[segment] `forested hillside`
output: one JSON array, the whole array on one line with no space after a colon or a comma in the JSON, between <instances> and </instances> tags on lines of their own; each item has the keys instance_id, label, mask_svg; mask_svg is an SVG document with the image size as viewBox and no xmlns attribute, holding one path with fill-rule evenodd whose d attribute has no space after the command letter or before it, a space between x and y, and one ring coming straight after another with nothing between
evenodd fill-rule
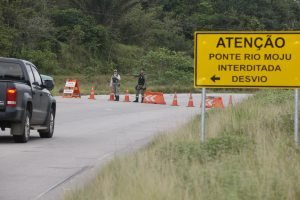
<instances>
[{"instance_id":1,"label":"forested hillside","mask_svg":"<svg viewBox=\"0 0 300 200\"><path fill-rule=\"evenodd\" d=\"M41 0L37 1L29 0L1 0L0 5L0 56L15 57L28 59L37 64L42 72L53 74L80 73L91 74L104 74L110 72L114 68L118 68L123 74L136 72L140 67L146 68L149 75L154 76L163 83L164 77L181 82L190 82L193 71L193 32L197 30L300 30L300 0L294 0L158 0Z\"/></svg>"}]
</instances>

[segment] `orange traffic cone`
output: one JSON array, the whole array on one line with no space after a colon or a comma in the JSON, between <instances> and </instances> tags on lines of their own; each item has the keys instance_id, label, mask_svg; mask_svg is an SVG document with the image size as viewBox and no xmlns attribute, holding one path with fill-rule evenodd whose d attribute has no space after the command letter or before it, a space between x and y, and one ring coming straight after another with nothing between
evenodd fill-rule
<instances>
[{"instance_id":1,"label":"orange traffic cone","mask_svg":"<svg viewBox=\"0 0 300 200\"><path fill-rule=\"evenodd\" d=\"M128 91L128 89L126 89L126 92L124 102L130 102Z\"/></svg>"},{"instance_id":2,"label":"orange traffic cone","mask_svg":"<svg viewBox=\"0 0 300 200\"><path fill-rule=\"evenodd\" d=\"M190 95L188 105L187 107L194 107L193 98L192 97L192 93L190 93Z\"/></svg>"},{"instance_id":3,"label":"orange traffic cone","mask_svg":"<svg viewBox=\"0 0 300 200\"><path fill-rule=\"evenodd\" d=\"M228 107L229 107L233 106L232 95L229 96L229 100Z\"/></svg>"},{"instance_id":4,"label":"orange traffic cone","mask_svg":"<svg viewBox=\"0 0 300 200\"><path fill-rule=\"evenodd\" d=\"M110 93L110 96L109 101L114 101L114 93Z\"/></svg>"},{"instance_id":5,"label":"orange traffic cone","mask_svg":"<svg viewBox=\"0 0 300 200\"><path fill-rule=\"evenodd\" d=\"M179 106L177 100L177 96L176 92L175 92L172 104L170 105L173 106Z\"/></svg>"},{"instance_id":6,"label":"orange traffic cone","mask_svg":"<svg viewBox=\"0 0 300 200\"><path fill-rule=\"evenodd\" d=\"M110 101L114 101L114 94L112 88L111 90L109 100Z\"/></svg>"},{"instance_id":7,"label":"orange traffic cone","mask_svg":"<svg viewBox=\"0 0 300 200\"><path fill-rule=\"evenodd\" d=\"M223 102L222 97L217 97L214 102L214 103L213 107L216 108L224 108L224 106Z\"/></svg>"},{"instance_id":8,"label":"orange traffic cone","mask_svg":"<svg viewBox=\"0 0 300 200\"><path fill-rule=\"evenodd\" d=\"M95 100L95 96L94 87L92 87L90 93L90 95L88 99Z\"/></svg>"}]
</instances>

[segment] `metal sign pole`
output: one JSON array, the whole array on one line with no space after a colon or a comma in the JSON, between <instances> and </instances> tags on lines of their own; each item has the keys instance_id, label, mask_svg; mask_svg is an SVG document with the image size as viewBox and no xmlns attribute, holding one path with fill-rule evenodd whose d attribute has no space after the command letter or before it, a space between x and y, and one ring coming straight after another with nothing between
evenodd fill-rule
<instances>
[{"instance_id":1,"label":"metal sign pole","mask_svg":"<svg viewBox=\"0 0 300 200\"><path fill-rule=\"evenodd\" d=\"M200 135L201 142L204 142L205 140L205 119L206 103L206 88L202 88L202 104L201 109L202 107L201 112L201 137Z\"/></svg>"},{"instance_id":2,"label":"metal sign pole","mask_svg":"<svg viewBox=\"0 0 300 200\"><path fill-rule=\"evenodd\" d=\"M299 115L298 117L299 107L299 90L297 89L295 89L295 108L294 123L294 137L296 146L298 146L299 142L299 123L298 119Z\"/></svg>"}]
</instances>

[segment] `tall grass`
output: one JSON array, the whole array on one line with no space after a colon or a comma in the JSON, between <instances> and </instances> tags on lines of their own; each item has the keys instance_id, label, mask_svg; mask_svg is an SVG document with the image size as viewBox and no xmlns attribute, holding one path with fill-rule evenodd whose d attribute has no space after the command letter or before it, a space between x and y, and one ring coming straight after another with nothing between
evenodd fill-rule
<instances>
[{"instance_id":1,"label":"tall grass","mask_svg":"<svg viewBox=\"0 0 300 200\"><path fill-rule=\"evenodd\" d=\"M207 142L199 144L199 118L180 128L176 133L167 133L160 136L144 149L129 156L117 158L106 166L93 181L83 189L67 194L65 200L77 200L81 199L92 200L100 199L107 200L113 199L124 200L146 200L161 199L180 200L184 199L227 200L251 200L255 199L264 200L300 199L300 154L293 142L293 108L291 92L286 90L278 91L264 90L245 102L234 107L223 110L216 110L209 113L207 121Z\"/></svg>"}]
</instances>

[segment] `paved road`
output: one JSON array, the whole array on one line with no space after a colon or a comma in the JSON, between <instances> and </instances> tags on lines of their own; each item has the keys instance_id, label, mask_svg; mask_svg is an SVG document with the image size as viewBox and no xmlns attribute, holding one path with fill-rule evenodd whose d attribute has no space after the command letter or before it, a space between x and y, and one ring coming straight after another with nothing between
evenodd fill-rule
<instances>
[{"instance_id":1,"label":"paved road","mask_svg":"<svg viewBox=\"0 0 300 200\"><path fill-rule=\"evenodd\" d=\"M194 102L197 107L193 108L187 108L188 94L178 95L179 107L173 107L166 105L152 105L118 102L111 102L107 101L107 96L96 96L97 100L94 101L88 100L86 96L81 99L64 99L57 96L57 114L55 132L53 139L40 139L36 131L32 131L31 140L26 144L15 144L8 131L0 133L0 200L19 200L58 199L62 198L63 193L71 188L78 187L82 184L90 179L101 166L116 155L132 151L137 149L149 142L155 135L164 130L174 129L196 115L200 113L200 95L194 95ZM233 102L236 103L248 95L233 95ZM166 100L169 105L172 100L172 95L166 95ZM227 105L229 95L223 95L225 105Z\"/></svg>"}]
</instances>

